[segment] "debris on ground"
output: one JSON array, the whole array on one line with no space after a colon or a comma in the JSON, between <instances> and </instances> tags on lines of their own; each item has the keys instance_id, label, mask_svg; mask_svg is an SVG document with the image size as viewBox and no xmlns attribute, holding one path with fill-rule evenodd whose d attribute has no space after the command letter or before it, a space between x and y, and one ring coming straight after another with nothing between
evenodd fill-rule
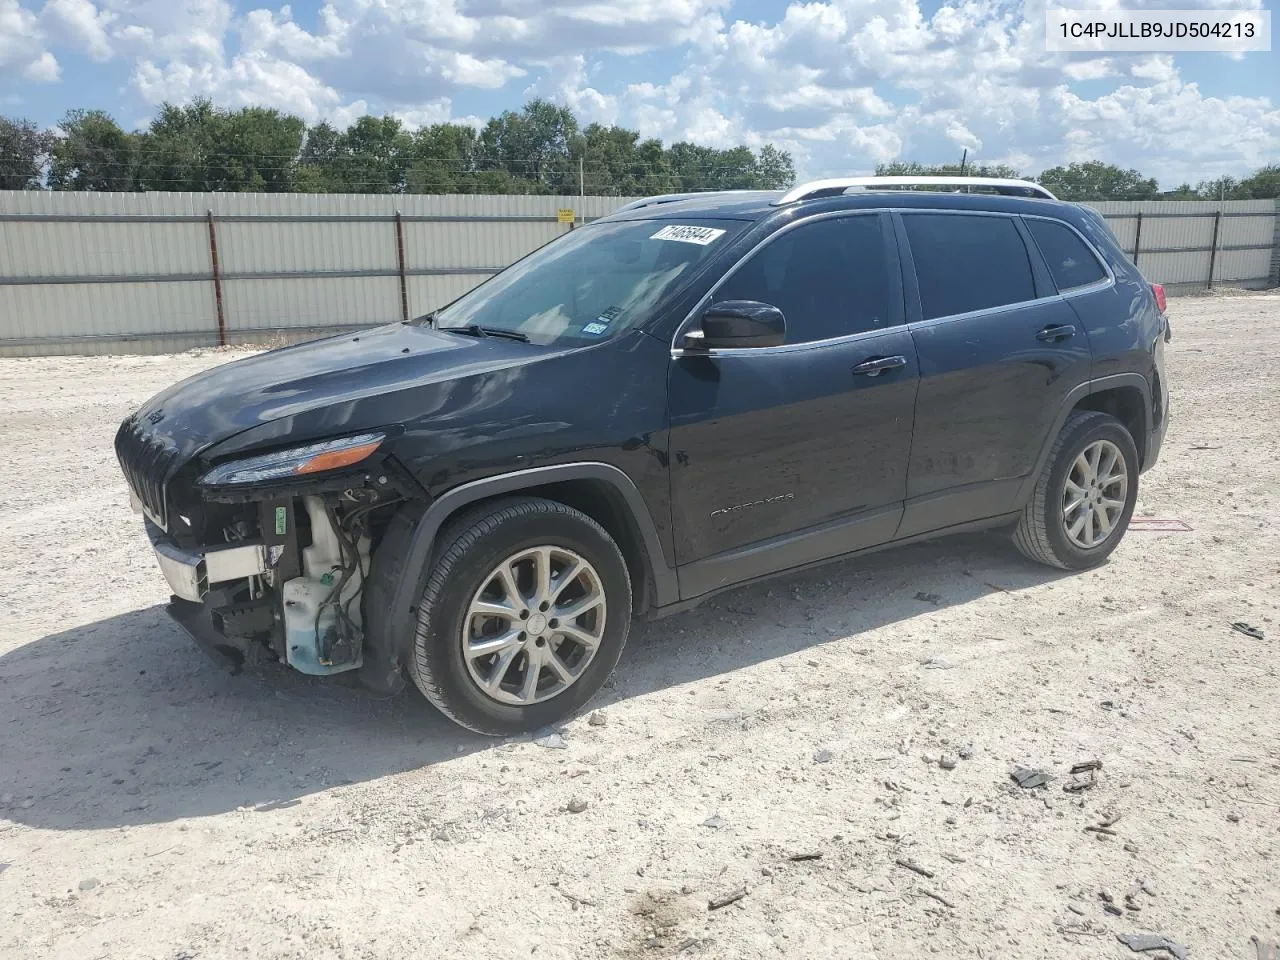
<instances>
[{"instance_id":1,"label":"debris on ground","mask_svg":"<svg viewBox=\"0 0 1280 960\"><path fill-rule=\"evenodd\" d=\"M748 893L747 887L744 885L721 897L708 901L708 910L711 911L717 910L743 899Z\"/></svg>"},{"instance_id":2,"label":"debris on ground","mask_svg":"<svg viewBox=\"0 0 1280 960\"><path fill-rule=\"evenodd\" d=\"M1230 624L1231 629L1257 640L1264 640L1264 635L1263 631L1243 621L1238 621Z\"/></svg>"},{"instance_id":3,"label":"debris on ground","mask_svg":"<svg viewBox=\"0 0 1280 960\"><path fill-rule=\"evenodd\" d=\"M828 763L835 757L832 751L825 749L820 749L813 756L813 762L821 764Z\"/></svg>"},{"instance_id":4,"label":"debris on ground","mask_svg":"<svg viewBox=\"0 0 1280 960\"><path fill-rule=\"evenodd\" d=\"M954 668L954 664L941 657L932 657L925 660L921 663L921 667L925 669L935 669L948 670Z\"/></svg>"},{"instance_id":5,"label":"debris on ground","mask_svg":"<svg viewBox=\"0 0 1280 960\"><path fill-rule=\"evenodd\" d=\"M567 749L568 745L563 736L557 732L552 733L532 739L534 744L547 749Z\"/></svg>"},{"instance_id":6,"label":"debris on ground","mask_svg":"<svg viewBox=\"0 0 1280 960\"><path fill-rule=\"evenodd\" d=\"M1194 529L1182 519L1166 519L1150 517L1132 517L1127 528L1132 531L1145 532L1190 532Z\"/></svg>"},{"instance_id":7,"label":"debris on ground","mask_svg":"<svg viewBox=\"0 0 1280 960\"><path fill-rule=\"evenodd\" d=\"M915 599L935 605L939 604L942 598L937 594L920 591L915 594Z\"/></svg>"},{"instance_id":8,"label":"debris on ground","mask_svg":"<svg viewBox=\"0 0 1280 960\"><path fill-rule=\"evenodd\" d=\"M1010 776L1022 789L1031 789L1044 786L1049 782L1049 775L1044 771L1020 766L1016 766L1011 772Z\"/></svg>"},{"instance_id":9,"label":"debris on ground","mask_svg":"<svg viewBox=\"0 0 1280 960\"><path fill-rule=\"evenodd\" d=\"M955 909L955 905L950 901L941 895L935 892L925 888L920 888L920 892L926 896L932 898L950 909Z\"/></svg>"},{"instance_id":10,"label":"debris on ground","mask_svg":"<svg viewBox=\"0 0 1280 960\"><path fill-rule=\"evenodd\" d=\"M790 855L787 859L793 862L799 862L819 860L823 858L823 853L819 851L806 851L799 853Z\"/></svg>"},{"instance_id":11,"label":"debris on ground","mask_svg":"<svg viewBox=\"0 0 1280 960\"><path fill-rule=\"evenodd\" d=\"M932 879L935 874L912 860L904 858L899 858L894 861L895 864L918 874L924 877Z\"/></svg>"},{"instance_id":12,"label":"debris on ground","mask_svg":"<svg viewBox=\"0 0 1280 960\"><path fill-rule=\"evenodd\" d=\"M80 881L77 888L82 892L90 890L98 886L100 881L95 877L88 877Z\"/></svg>"},{"instance_id":13,"label":"debris on ground","mask_svg":"<svg viewBox=\"0 0 1280 960\"><path fill-rule=\"evenodd\" d=\"M1188 957L1189 951L1187 947L1160 935L1148 934L1117 934L1117 939L1135 952L1148 952L1156 950L1163 950L1173 955L1178 960L1184 960Z\"/></svg>"},{"instance_id":14,"label":"debris on ground","mask_svg":"<svg viewBox=\"0 0 1280 960\"><path fill-rule=\"evenodd\" d=\"M591 713L588 717L588 725L598 727L607 725L607 715L598 710Z\"/></svg>"},{"instance_id":15,"label":"debris on ground","mask_svg":"<svg viewBox=\"0 0 1280 960\"><path fill-rule=\"evenodd\" d=\"M587 801L579 798L573 798L568 803L566 808L569 813L577 814L585 811L589 805Z\"/></svg>"},{"instance_id":16,"label":"debris on ground","mask_svg":"<svg viewBox=\"0 0 1280 960\"><path fill-rule=\"evenodd\" d=\"M726 821L716 813L702 822L701 826L711 829L721 829L726 826Z\"/></svg>"},{"instance_id":17,"label":"debris on ground","mask_svg":"<svg viewBox=\"0 0 1280 960\"><path fill-rule=\"evenodd\" d=\"M957 761L955 757L947 754L944 754L939 757L938 764L941 769L946 770L953 770L957 765Z\"/></svg>"},{"instance_id":18,"label":"debris on ground","mask_svg":"<svg viewBox=\"0 0 1280 960\"><path fill-rule=\"evenodd\" d=\"M1102 761L1094 759L1081 762L1074 764L1069 771L1074 779L1064 784L1062 789L1066 792L1074 793L1093 788L1097 783L1096 772L1102 768Z\"/></svg>"}]
</instances>

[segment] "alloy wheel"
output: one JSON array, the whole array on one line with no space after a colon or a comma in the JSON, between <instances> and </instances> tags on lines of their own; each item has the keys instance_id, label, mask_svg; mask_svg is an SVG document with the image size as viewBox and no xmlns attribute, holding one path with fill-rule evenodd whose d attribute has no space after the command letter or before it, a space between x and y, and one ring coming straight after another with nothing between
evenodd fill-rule
<instances>
[{"instance_id":1,"label":"alloy wheel","mask_svg":"<svg viewBox=\"0 0 1280 960\"><path fill-rule=\"evenodd\" d=\"M1104 543L1113 532L1125 508L1129 481L1127 464L1119 447L1109 440L1101 439L1087 445L1073 462L1067 476L1062 497L1062 515L1067 536L1074 545L1083 549L1093 549Z\"/></svg>"},{"instance_id":2,"label":"alloy wheel","mask_svg":"<svg viewBox=\"0 0 1280 960\"><path fill-rule=\"evenodd\" d=\"M468 608L462 626L462 652L470 677L485 695L504 704L526 706L554 698L574 684L592 662L603 639L607 608L601 577L591 563L574 551L550 544L522 550L504 559L483 580Z\"/></svg>"}]
</instances>

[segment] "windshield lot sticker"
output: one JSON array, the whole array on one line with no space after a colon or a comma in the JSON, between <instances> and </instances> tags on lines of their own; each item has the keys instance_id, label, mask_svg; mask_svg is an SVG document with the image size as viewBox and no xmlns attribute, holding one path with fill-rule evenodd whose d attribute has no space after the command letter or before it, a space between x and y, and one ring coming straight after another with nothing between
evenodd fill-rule
<instances>
[{"instance_id":1,"label":"windshield lot sticker","mask_svg":"<svg viewBox=\"0 0 1280 960\"><path fill-rule=\"evenodd\" d=\"M650 239L684 242L704 246L711 244L726 232L722 229L685 225L668 225L652 235Z\"/></svg>"},{"instance_id":2,"label":"windshield lot sticker","mask_svg":"<svg viewBox=\"0 0 1280 960\"><path fill-rule=\"evenodd\" d=\"M584 325L581 329L582 333L590 335L600 335L607 331L609 324L606 322L594 321Z\"/></svg>"}]
</instances>

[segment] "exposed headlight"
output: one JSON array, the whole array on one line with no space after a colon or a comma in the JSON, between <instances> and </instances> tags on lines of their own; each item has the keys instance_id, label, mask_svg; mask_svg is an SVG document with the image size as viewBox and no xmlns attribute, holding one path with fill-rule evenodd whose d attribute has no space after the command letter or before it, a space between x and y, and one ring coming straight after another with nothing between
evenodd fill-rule
<instances>
[{"instance_id":1,"label":"exposed headlight","mask_svg":"<svg viewBox=\"0 0 1280 960\"><path fill-rule=\"evenodd\" d=\"M355 436L297 447L226 463L213 468L201 478L200 483L205 486L219 486L267 482L329 471L357 464L371 456L386 439L383 433L368 433Z\"/></svg>"}]
</instances>

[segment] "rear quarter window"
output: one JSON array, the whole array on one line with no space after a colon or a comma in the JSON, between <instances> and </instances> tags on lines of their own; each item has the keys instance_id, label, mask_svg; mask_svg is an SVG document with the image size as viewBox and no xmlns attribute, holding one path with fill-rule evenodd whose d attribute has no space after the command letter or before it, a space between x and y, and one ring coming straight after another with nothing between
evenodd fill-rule
<instances>
[{"instance_id":1,"label":"rear quarter window","mask_svg":"<svg viewBox=\"0 0 1280 960\"><path fill-rule=\"evenodd\" d=\"M1062 224L1047 220L1025 219L1024 222L1035 240L1045 260L1051 275L1059 291L1066 291L1098 282L1106 278L1105 271L1092 251L1074 231Z\"/></svg>"}]
</instances>

